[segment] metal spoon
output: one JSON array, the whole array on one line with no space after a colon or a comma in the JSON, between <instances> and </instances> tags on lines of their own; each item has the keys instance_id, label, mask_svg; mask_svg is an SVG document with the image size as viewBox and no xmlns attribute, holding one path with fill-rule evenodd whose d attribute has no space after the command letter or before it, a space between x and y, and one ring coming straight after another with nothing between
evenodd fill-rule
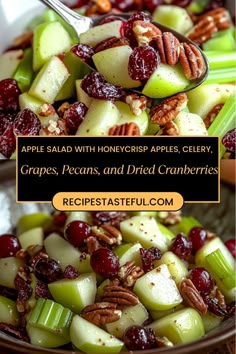
<instances>
[{"instance_id":1,"label":"metal spoon","mask_svg":"<svg viewBox=\"0 0 236 354\"><path fill-rule=\"evenodd\" d=\"M58 0L39 0L43 3L48 7L49 7L53 10L61 17L71 26L72 26L75 31L79 37L81 33L86 32L90 28L98 25L101 20L108 16L107 14L105 15L94 17L92 18L80 15L80 14L72 10L68 7ZM190 43L196 46L201 53L205 64L205 70L199 78L192 80L190 84L183 90L180 92L186 92L191 90L195 88L201 84L207 77L209 69L208 61L203 53L199 47L193 42L186 37L170 28L156 22L152 22L155 26L159 28L163 32L170 32L177 37L180 42L185 43L183 42ZM129 20L130 14L112 14L112 16L116 16L125 20ZM95 68L90 66L87 64L93 71ZM136 92L140 90L136 88L134 91Z\"/></svg>"}]
</instances>

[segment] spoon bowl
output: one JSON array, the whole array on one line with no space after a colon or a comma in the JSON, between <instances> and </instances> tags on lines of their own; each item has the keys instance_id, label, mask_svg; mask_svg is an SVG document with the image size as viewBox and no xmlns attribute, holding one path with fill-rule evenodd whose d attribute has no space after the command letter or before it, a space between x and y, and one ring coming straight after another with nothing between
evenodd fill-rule
<instances>
[{"instance_id":1,"label":"spoon bowl","mask_svg":"<svg viewBox=\"0 0 236 354\"><path fill-rule=\"evenodd\" d=\"M102 20L108 16L108 14L103 15L94 17L89 17L83 16L69 8L60 1L58 0L40 0L42 3L53 10L67 22L74 30L79 37L83 33L95 26L99 24ZM205 69L197 79L191 80L189 85L179 92L187 92L195 88L205 81L208 75L209 69L208 61L206 57L199 47L193 42L189 39L183 35L168 27L153 21L151 23L161 30L163 32L170 32L182 43L186 43L194 45L200 52L204 61ZM131 14L112 14L112 17L116 17L119 19L128 20ZM136 92L141 93L142 87L130 90ZM96 70L96 68L85 63L92 70Z\"/></svg>"}]
</instances>

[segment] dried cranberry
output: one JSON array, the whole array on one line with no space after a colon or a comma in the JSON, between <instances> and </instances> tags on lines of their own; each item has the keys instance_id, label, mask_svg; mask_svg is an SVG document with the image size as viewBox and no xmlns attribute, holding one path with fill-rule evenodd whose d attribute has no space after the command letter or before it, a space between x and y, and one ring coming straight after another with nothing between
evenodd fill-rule
<instances>
[{"instance_id":1,"label":"dried cranberry","mask_svg":"<svg viewBox=\"0 0 236 354\"><path fill-rule=\"evenodd\" d=\"M141 5L138 1L134 0L112 0L112 7L117 9L121 11L121 12L125 12L134 11L140 10Z\"/></svg>"},{"instance_id":2,"label":"dried cranberry","mask_svg":"<svg viewBox=\"0 0 236 354\"><path fill-rule=\"evenodd\" d=\"M236 128L232 129L225 134L222 139L222 143L225 147L228 150L232 152L236 152Z\"/></svg>"},{"instance_id":3,"label":"dried cranberry","mask_svg":"<svg viewBox=\"0 0 236 354\"><path fill-rule=\"evenodd\" d=\"M6 297L15 301L17 298L17 290L12 288L10 288L3 286L0 285L0 295Z\"/></svg>"},{"instance_id":4,"label":"dried cranberry","mask_svg":"<svg viewBox=\"0 0 236 354\"><path fill-rule=\"evenodd\" d=\"M176 254L179 258L184 259L186 259L191 255L192 251L192 244L191 240L189 240L182 234L178 234L172 241L170 247L170 251L171 251Z\"/></svg>"},{"instance_id":5,"label":"dried cranberry","mask_svg":"<svg viewBox=\"0 0 236 354\"><path fill-rule=\"evenodd\" d=\"M230 302L232 303L227 304L226 308L227 314L225 317L225 319L229 318L235 315L236 313L236 302L234 301Z\"/></svg>"},{"instance_id":6,"label":"dried cranberry","mask_svg":"<svg viewBox=\"0 0 236 354\"><path fill-rule=\"evenodd\" d=\"M131 15L128 20L129 23L132 22L139 20L147 22L151 22L152 18L150 14L143 11L138 11L140 12L136 12Z\"/></svg>"},{"instance_id":7,"label":"dried cranberry","mask_svg":"<svg viewBox=\"0 0 236 354\"><path fill-rule=\"evenodd\" d=\"M0 322L0 331L1 331L19 340L29 343L30 341L25 329L23 328L17 327L13 325Z\"/></svg>"},{"instance_id":8,"label":"dried cranberry","mask_svg":"<svg viewBox=\"0 0 236 354\"><path fill-rule=\"evenodd\" d=\"M33 292L30 282L29 283L27 278L27 280L23 279L20 275L17 274L14 280L14 284L16 289L18 292L17 302L21 304L24 304L31 297Z\"/></svg>"},{"instance_id":9,"label":"dried cranberry","mask_svg":"<svg viewBox=\"0 0 236 354\"><path fill-rule=\"evenodd\" d=\"M84 44L76 44L71 48L71 52L75 55L81 60L86 63L90 65L92 64L92 57L94 54L94 50L91 46Z\"/></svg>"},{"instance_id":10,"label":"dried cranberry","mask_svg":"<svg viewBox=\"0 0 236 354\"><path fill-rule=\"evenodd\" d=\"M18 113L13 124L14 133L17 135L38 135L41 128L41 124L39 119L34 112L29 109L24 109L24 110Z\"/></svg>"},{"instance_id":11,"label":"dried cranberry","mask_svg":"<svg viewBox=\"0 0 236 354\"><path fill-rule=\"evenodd\" d=\"M150 46L140 46L135 48L134 48L129 58L128 66L128 70L130 77L134 80L141 80L141 81L149 79L149 78L154 71L157 67L160 62L160 58L158 54L155 50L155 49Z\"/></svg>"},{"instance_id":12,"label":"dried cranberry","mask_svg":"<svg viewBox=\"0 0 236 354\"><path fill-rule=\"evenodd\" d=\"M15 118L15 114L13 113L6 113L0 112L0 136L3 135L9 124L13 122Z\"/></svg>"},{"instance_id":13,"label":"dried cranberry","mask_svg":"<svg viewBox=\"0 0 236 354\"><path fill-rule=\"evenodd\" d=\"M76 247L79 247L83 245L85 241L91 234L91 228L89 224L83 221L77 220L75 220L67 224L64 231L65 237L70 243Z\"/></svg>"},{"instance_id":14,"label":"dried cranberry","mask_svg":"<svg viewBox=\"0 0 236 354\"><path fill-rule=\"evenodd\" d=\"M215 284L214 280L206 269L201 267L199 267L191 269L188 275L189 278L193 283L201 295L207 295L212 291Z\"/></svg>"},{"instance_id":15,"label":"dried cranberry","mask_svg":"<svg viewBox=\"0 0 236 354\"><path fill-rule=\"evenodd\" d=\"M148 10L151 14L157 7L157 6L161 5L165 2L162 0L144 0L143 3L144 9Z\"/></svg>"},{"instance_id":16,"label":"dried cranberry","mask_svg":"<svg viewBox=\"0 0 236 354\"><path fill-rule=\"evenodd\" d=\"M93 268L94 272L98 274L107 278L111 278L117 274L119 267L119 260L115 253L109 249L104 247L101 247L92 253L90 260L91 267Z\"/></svg>"},{"instance_id":17,"label":"dried cranberry","mask_svg":"<svg viewBox=\"0 0 236 354\"><path fill-rule=\"evenodd\" d=\"M236 239L231 239L226 241L225 240L225 245L228 249L234 258L236 258Z\"/></svg>"},{"instance_id":18,"label":"dried cranberry","mask_svg":"<svg viewBox=\"0 0 236 354\"><path fill-rule=\"evenodd\" d=\"M10 123L5 131L3 135L0 136L0 154L1 154L6 158L10 158L13 153L15 152L16 146L16 138L13 129L13 123Z\"/></svg>"},{"instance_id":19,"label":"dried cranberry","mask_svg":"<svg viewBox=\"0 0 236 354\"><path fill-rule=\"evenodd\" d=\"M0 258L4 258L14 256L19 249L20 251L20 244L16 236L12 234L2 234L4 235L0 235Z\"/></svg>"},{"instance_id":20,"label":"dried cranberry","mask_svg":"<svg viewBox=\"0 0 236 354\"><path fill-rule=\"evenodd\" d=\"M65 278L69 279L73 279L77 278L79 274L77 270L75 269L76 268L70 265L68 265L65 269L63 273L64 277Z\"/></svg>"},{"instance_id":21,"label":"dried cranberry","mask_svg":"<svg viewBox=\"0 0 236 354\"><path fill-rule=\"evenodd\" d=\"M155 247L149 248L151 249L140 248L140 252L142 263L142 267L145 272L147 272L153 269L154 264L152 263L156 260L160 259L161 257L161 253L159 249Z\"/></svg>"},{"instance_id":22,"label":"dried cranberry","mask_svg":"<svg viewBox=\"0 0 236 354\"><path fill-rule=\"evenodd\" d=\"M206 6L205 11L209 11L220 7L225 7L225 5L226 5L224 0L210 0L208 3L207 8Z\"/></svg>"},{"instance_id":23,"label":"dried cranberry","mask_svg":"<svg viewBox=\"0 0 236 354\"><path fill-rule=\"evenodd\" d=\"M200 227L194 227L189 231L188 238L191 240L193 249L193 253L196 253L205 243L207 239L207 232L204 228Z\"/></svg>"},{"instance_id":24,"label":"dried cranberry","mask_svg":"<svg viewBox=\"0 0 236 354\"><path fill-rule=\"evenodd\" d=\"M3 111L8 113L15 112L19 110L19 103L18 99L21 92L17 84L16 80L11 79L9 78L10 79L5 79L0 81L0 111Z\"/></svg>"},{"instance_id":25,"label":"dried cranberry","mask_svg":"<svg viewBox=\"0 0 236 354\"><path fill-rule=\"evenodd\" d=\"M171 5L173 5L185 8L186 7L193 1L191 0L173 0L171 3Z\"/></svg>"},{"instance_id":26,"label":"dried cranberry","mask_svg":"<svg viewBox=\"0 0 236 354\"><path fill-rule=\"evenodd\" d=\"M154 348L158 347L155 339L155 335L152 329L146 327L135 325L134 326L128 327L128 329L124 332L123 336L123 340L127 349L130 350L145 350Z\"/></svg>"},{"instance_id":27,"label":"dried cranberry","mask_svg":"<svg viewBox=\"0 0 236 354\"><path fill-rule=\"evenodd\" d=\"M86 105L84 103L80 102L76 102L72 104L69 109L65 111L63 119L64 118L65 119L68 132L69 135L75 135L76 132L79 126L82 122L88 109Z\"/></svg>"},{"instance_id":28,"label":"dried cranberry","mask_svg":"<svg viewBox=\"0 0 236 354\"><path fill-rule=\"evenodd\" d=\"M55 212L53 215L53 224L59 227L64 227L66 222L67 216L66 212Z\"/></svg>"},{"instance_id":29,"label":"dried cranberry","mask_svg":"<svg viewBox=\"0 0 236 354\"><path fill-rule=\"evenodd\" d=\"M123 89L119 86L117 86L112 84L106 83L103 77L100 73L96 72L91 72L91 73L85 76L81 83L81 86L84 91L91 97L104 100L112 100L110 101L118 100L125 94Z\"/></svg>"},{"instance_id":30,"label":"dried cranberry","mask_svg":"<svg viewBox=\"0 0 236 354\"><path fill-rule=\"evenodd\" d=\"M51 295L47 286L45 283L39 280L38 280L35 287L35 297L38 298L43 298L48 299L46 298L51 298Z\"/></svg>"},{"instance_id":31,"label":"dried cranberry","mask_svg":"<svg viewBox=\"0 0 236 354\"><path fill-rule=\"evenodd\" d=\"M215 298L211 298L210 296L206 296L205 298L204 296L204 301L208 306L208 310L218 316L223 317L227 316L227 310L220 305L218 300Z\"/></svg>"},{"instance_id":32,"label":"dried cranberry","mask_svg":"<svg viewBox=\"0 0 236 354\"><path fill-rule=\"evenodd\" d=\"M128 40L132 48L137 46L137 42L133 32L133 23L134 21L139 20L147 22L151 22L151 15L144 12L136 12L130 16L128 20L124 25L124 35Z\"/></svg>"},{"instance_id":33,"label":"dried cranberry","mask_svg":"<svg viewBox=\"0 0 236 354\"><path fill-rule=\"evenodd\" d=\"M61 278L62 276L62 272L60 267L57 261L54 260L49 258L42 258L38 260L38 261L35 265L34 270L36 277L40 280L46 283L49 283L57 280Z\"/></svg>"}]
</instances>

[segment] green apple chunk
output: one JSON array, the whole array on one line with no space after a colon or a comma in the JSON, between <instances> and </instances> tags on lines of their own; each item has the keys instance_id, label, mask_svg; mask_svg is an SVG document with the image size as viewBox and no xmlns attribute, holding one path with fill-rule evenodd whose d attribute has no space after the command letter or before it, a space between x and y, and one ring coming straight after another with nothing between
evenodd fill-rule
<instances>
[{"instance_id":1,"label":"green apple chunk","mask_svg":"<svg viewBox=\"0 0 236 354\"><path fill-rule=\"evenodd\" d=\"M143 135L146 133L148 126L149 122L149 118L147 112L145 111L141 112L139 115L135 115L131 110L128 104L118 101L114 103L119 110L120 114L120 115L119 119L117 123L119 125L132 122L137 124L140 130L140 134Z\"/></svg>"},{"instance_id":2,"label":"green apple chunk","mask_svg":"<svg viewBox=\"0 0 236 354\"><path fill-rule=\"evenodd\" d=\"M166 316L179 310L184 308L185 307L182 302L179 306L178 304L177 306L167 310L149 310L150 315L153 320L157 320Z\"/></svg>"},{"instance_id":3,"label":"green apple chunk","mask_svg":"<svg viewBox=\"0 0 236 354\"><path fill-rule=\"evenodd\" d=\"M44 231L42 227L37 227L26 231L20 234L18 237L20 244L23 249L28 249L26 248L32 245L38 245L43 246L44 236Z\"/></svg>"},{"instance_id":4,"label":"green apple chunk","mask_svg":"<svg viewBox=\"0 0 236 354\"><path fill-rule=\"evenodd\" d=\"M62 337L57 335L59 334L50 332L49 331L42 328L35 327L33 326L27 325L26 330L27 328L27 333L30 339L30 343L33 345L45 348L55 348L60 347L70 342L69 341L69 340Z\"/></svg>"},{"instance_id":5,"label":"green apple chunk","mask_svg":"<svg viewBox=\"0 0 236 354\"><path fill-rule=\"evenodd\" d=\"M104 40L114 36L115 37L120 38L121 36L121 28L123 24L124 23L120 20L116 20L116 21L109 22L102 25L99 25L91 28L85 32L80 34L80 43L85 44L86 44L93 47Z\"/></svg>"},{"instance_id":6,"label":"green apple chunk","mask_svg":"<svg viewBox=\"0 0 236 354\"><path fill-rule=\"evenodd\" d=\"M122 309L122 314L119 320L116 321L105 325L107 331L113 335L118 338L122 338L123 335L126 329L131 326L136 325L141 325L147 320L149 316L148 312L144 306L139 302L137 305L133 306L129 306Z\"/></svg>"},{"instance_id":7,"label":"green apple chunk","mask_svg":"<svg viewBox=\"0 0 236 354\"><path fill-rule=\"evenodd\" d=\"M22 59L17 67L13 77L17 82L21 92L24 92L28 90L32 82L34 75L32 64L33 57L33 53L32 48L28 48L24 50L24 55Z\"/></svg>"},{"instance_id":8,"label":"green apple chunk","mask_svg":"<svg viewBox=\"0 0 236 354\"><path fill-rule=\"evenodd\" d=\"M142 262L141 261L140 252L140 248L142 248L142 246L140 242L136 242L134 243L128 243L118 246L113 250L118 257L120 266L123 266L126 262L133 261L134 261L136 265L140 266Z\"/></svg>"},{"instance_id":9,"label":"green apple chunk","mask_svg":"<svg viewBox=\"0 0 236 354\"><path fill-rule=\"evenodd\" d=\"M47 227L52 221L52 217L49 213L41 212L36 212L34 213L26 214L20 217L20 218L17 223L17 235L19 235L25 231L29 230L36 227L43 227L43 229L47 228Z\"/></svg>"},{"instance_id":10,"label":"green apple chunk","mask_svg":"<svg viewBox=\"0 0 236 354\"><path fill-rule=\"evenodd\" d=\"M93 99L93 98L88 95L82 88L81 85L82 79L77 79L75 85L76 83L76 89L77 99L78 101L83 103L88 107L89 107Z\"/></svg>"},{"instance_id":11,"label":"green apple chunk","mask_svg":"<svg viewBox=\"0 0 236 354\"><path fill-rule=\"evenodd\" d=\"M158 247L162 251L166 251L171 240L175 235L163 225L157 221L154 217L150 216L142 215L144 216L134 216L129 219L125 220L120 223L120 227L123 238L124 241L129 243L136 242L140 242L141 245L146 248L154 247Z\"/></svg>"},{"instance_id":12,"label":"green apple chunk","mask_svg":"<svg viewBox=\"0 0 236 354\"><path fill-rule=\"evenodd\" d=\"M41 24L36 27L34 31L33 48L33 65L34 71L38 70L52 57L56 55L62 54L70 49L72 45L72 41L68 33L63 26L58 20L54 22L46 22Z\"/></svg>"},{"instance_id":13,"label":"green apple chunk","mask_svg":"<svg viewBox=\"0 0 236 354\"><path fill-rule=\"evenodd\" d=\"M24 53L22 49L13 49L15 50L11 50L7 51L0 55L0 80L6 79L8 78L12 78L14 73L22 59L24 55Z\"/></svg>"},{"instance_id":14,"label":"green apple chunk","mask_svg":"<svg viewBox=\"0 0 236 354\"><path fill-rule=\"evenodd\" d=\"M78 271L80 274L93 272L93 270L90 263L90 256L91 255L83 253L85 254L81 254L77 267Z\"/></svg>"},{"instance_id":15,"label":"green apple chunk","mask_svg":"<svg viewBox=\"0 0 236 354\"><path fill-rule=\"evenodd\" d=\"M177 63L174 67L166 64L160 64L157 68L152 74L145 85L142 91L143 94L151 98L162 98L173 95L185 89L189 84L189 80L185 76L181 67Z\"/></svg>"},{"instance_id":16,"label":"green apple chunk","mask_svg":"<svg viewBox=\"0 0 236 354\"><path fill-rule=\"evenodd\" d=\"M158 267L148 272L138 279L137 280L133 289L134 293L136 293L140 300L148 310L164 310L169 309L178 305L183 301L175 282L172 278L171 273L170 273L166 264L163 264Z\"/></svg>"},{"instance_id":17,"label":"green apple chunk","mask_svg":"<svg viewBox=\"0 0 236 354\"><path fill-rule=\"evenodd\" d=\"M208 134L206 127L202 118L197 114L181 111L174 120L174 122L177 126L179 136L207 136Z\"/></svg>"},{"instance_id":18,"label":"green apple chunk","mask_svg":"<svg viewBox=\"0 0 236 354\"><path fill-rule=\"evenodd\" d=\"M55 301L70 309L76 313L80 313L82 309L86 306L91 304L94 302L97 289L96 284L96 277L95 273L87 273L79 275L76 279L62 279L48 284L49 289Z\"/></svg>"},{"instance_id":19,"label":"green apple chunk","mask_svg":"<svg viewBox=\"0 0 236 354\"><path fill-rule=\"evenodd\" d=\"M104 76L105 80L112 84L119 85L125 88L134 88L140 86L141 82L138 80L133 80L129 75L128 70L128 66L129 58L132 52L132 48L128 45L122 45L124 46L119 46L107 49L94 54L92 58L95 65L98 71Z\"/></svg>"},{"instance_id":20,"label":"green apple chunk","mask_svg":"<svg viewBox=\"0 0 236 354\"><path fill-rule=\"evenodd\" d=\"M204 336L205 332L202 319L199 313L194 309L188 308L183 309L168 315L160 319L155 321L148 326L152 328L157 336L164 336L168 338L173 344L180 344L194 341L199 339Z\"/></svg>"},{"instance_id":21,"label":"green apple chunk","mask_svg":"<svg viewBox=\"0 0 236 354\"><path fill-rule=\"evenodd\" d=\"M49 257L57 261L62 269L63 270L69 265L71 265L77 269L78 269L79 260L81 255L81 251L76 248L72 245L66 240L58 234L56 233L52 233L45 239L44 244L44 246Z\"/></svg>"},{"instance_id":22,"label":"green apple chunk","mask_svg":"<svg viewBox=\"0 0 236 354\"><path fill-rule=\"evenodd\" d=\"M202 44L202 47L204 51L222 51L222 52L235 50L236 46L236 44L233 31L233 27L232 27L225 30L221 30L216 32L213 37L206 42Z\"/></svg>"},{"instance_id":23,"label":"green apple chunk","mask_svg":"<svg viewBox=\"0 0 236 354\"><path fill-rule=\"evenodd\" d=\"M71 211L68 215L68 216L66 220L66 225L73 221L77 220L87 222L85 223L92 224L92 216L90 212L86 211Z\"/></svg>"},{"instance_id":24,"label":"green apple chunk","mask_svg":"<svg viewBox=\"0 0 236 354\"><path fill-rule=\"evenodd\" d=\"M182 34L184 34L192 28L194 24L193 23L191 18L186 10L186 9L179 7L181 6L169 5L160 5L158 6L157 6L152 15L153 21L159 22L161 24L169 27L178 32Z\"/></svg>"},{"instance_id":25,"label":"green apple chunk","mask_svg":"<svg viewBox=\"0 0 236 354\"><path fill-rule=\"evenodd\" d=\"M218 104L225 103L227 99L235 89L235 85L231 84L204 84L199 86L191 91L187 92L188 100L188 107L191 112L199 115L204 119L209 112ZM201 102L201 104L198 103Z\"/></svg>"},{"instance_id":26,"label":"green apple chunk","mask_svg":"<svg viewBox=\"0 0 236 354\"><path fill-rule=\"evenodd\" d=\"M83 121L80 125L77 131L76 135L85 136L104 136L108 135L109 129L116 124L119 118L119 111L115 105L115 104L110 101L94 99L93 100L87 112Z\"/></svg>"},{"instance_id":27,"label":"green apple chunk","mask_svg":"<svg viewBox=\"0 0 236 354\"><path fill-rule=\"evenodd\" d=\"M0 285L5 287L14 288L15 288L14 280L17 274L18 270L18 268L24 266L24 262L22 259L14 257L8 257L4 258L0 258Z\"/></svg>"},{"instance_id":28,"label":"green apple chunk","mask_svg":"<svg viewBox=\"0 0 236 354\"><path fill-rule=\"evenodd\" d=\"M4 296L1 296L0 294L0 322L17 326L19 323L20 317L19 319L19 314L17 310L15 301L12 300Z\"/></svg>"},{"instance_id":29,"label":"green apple chunk","mask_svg":"<svg viewBox=\"0 0 236 354\"><path fill-rule=\"evenodd\" d=\"M178 284L187 276L188 272L188 270L185 263L177 256L172 252L171 251L167 251L162 255L161 259L154 262L154 266L156 267L162 264L166 264L172 277L176 284Z\"/></svg>"},{"instance_id":30,"label":"green apple chunk","mask_svg":"<svg viewBox=\"0 0 236 354\"><path fill-rule=\"evenodd\" d=\"M86 353L102 354L109 353L109 354L114 353L119 353L123 347L124 343L109 333L84 319L78 315L74 315L70 329L70 336L72 344L78 349Z\"/></svg>"},{"instance_id":31,"label":"green apple chunk","mask_svg":"<svg viewBox=\"0 0 236 354\"><path fill-rule=\"evenodd\" d=\"M45 63L37 75L32 84L29 90L29 94L44 102L53 103L56 97L66 81L69 78L70 74L67 68L61 59L57 56L53 56L49 61Z\"/></svg>"},{"instance_id":32,"label":"green apple chunk","mask_svg":"<svg viewBox=\"0 0 236 354\"><path fill-rule=\"evenodd\" d=\"M205 331L207 333L212 330L218 327L223 320L223 317L216 316L216 315L209 311L208 310L207 314L202 316L202 319Z\"/></svg>"}]
</instances>

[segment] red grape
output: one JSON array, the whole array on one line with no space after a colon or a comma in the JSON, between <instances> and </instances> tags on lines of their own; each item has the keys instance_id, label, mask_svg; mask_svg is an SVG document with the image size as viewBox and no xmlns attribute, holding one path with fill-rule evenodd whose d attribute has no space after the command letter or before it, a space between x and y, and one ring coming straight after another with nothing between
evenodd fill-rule
<instances>
[{"instance_id":1,"label":"red grape","mask_svg":"<svg viewBox=\"0 0 236 354\"><path fill-rule=\"evenodd\" d=\"M225 243L225 245L228 249L234 258L236 258L236 239L229 239L231 240L227 240Z\"/></svg>"},{"instance_id":2,"label":"red grape","mask_svg":"<svg viewBox=\"0 0 236 354\"><path fill-rule=\"evenodd\" d=\"M198 251L205 243L207 239L207 232L204 228L200 227L193 227L190 231L188 235L188 237L191 241L192 243L193 251L194 253Z\"/></svg>"},{"instance_id":3,"label":"red grape","mask_svg":"<svg viewBox=\"0 0 236 354\"><path fill-rule=\"evenodd\" d=\"M73 245L76 247L79 247L83 245L85 240L91 235L91 228L89 224L83 221L78 220L74 220L66 225L64 233L65 234L65 238Z\"/></svg>"},{"instance_id":4,"label":"red grape","mask_svg":"<svg viewBox=\"0 0 236 354\"><path fill-rule=\"evenodd\" d=\"M198 267L190 270L188 277L193 283L201 295L208 295L213 289L215 283L213 279L210 274L205 268Z\"/></svg>"},{"instance_id":5,"label":"red grape","mask_svg":"<svg viewBox=\"0 0 236 354\"><path fill-rule=\"evenodd\" d=\"M111 278L118 272L119 268L119 260L115 253L109 249L104 247L101 247L92 253L90 260L91 267L93 268L94 272L98 274L107 278Z\"/></svg>"},{"instance_id":6,"label":"red grape","mask_svg":"<svg viewBox=\"0 0 236 354\"><path fill-rule=\"evenodd\" d=\"M150 328L145 327L136 325L129 327L125 332L123 336L124 343L128 350L141 350L154 348L158 347L155 339L155 335L152 329Z\"/></svg>"},{"instance_id":7,"label":"red grape","mask_svg":"<svg viewBox=\"0 0 236 354\"><path fill-rule=\"evenodd\" d=\"M21 249L20 244L18 240L15 235L11 234L4 234L0 236L0 258L4 258L14 256L18 250L19 251Z\"/></svg>"}]
</instances>

